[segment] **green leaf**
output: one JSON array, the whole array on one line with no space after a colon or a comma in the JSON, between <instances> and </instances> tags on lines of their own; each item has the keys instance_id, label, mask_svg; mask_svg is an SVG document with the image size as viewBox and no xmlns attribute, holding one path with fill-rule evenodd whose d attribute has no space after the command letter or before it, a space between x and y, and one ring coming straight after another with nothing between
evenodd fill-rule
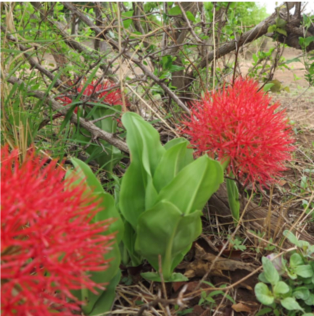
<instances>
[{"instance_id":1,"label":"green leaf","mask_svg":"<svg viewBox=\"0 0 314 316\"><path fill-rule=\"evenodd\" d=\"M314 41L314 36L312 36L304 38L303 45L304 43L306 49L307 45L308 47L310 43Z\"/></svg>"},{"instance_id":2,"label":"green leaf","mask_svg":"<svg viewBox=\"0 0 314 316\"><path fill-rule=\"evenodd\" d=\"M227 178L226 179L226 184L227 188L228 200L229 206L231 210L233 218L236 224L239 220L240 214L240 208L239 193L238 188L235 181L231 179ZM233 175L232 173L231 177Z\"/></svg>"},{"instance_id":3,"label":"green leaf","mask_svg":"<svg viewBox=\"0 0 314 316\"><path fill-rule=\"evenodd\" d=\"M71 158L72 163L76 169L76 173L82 180L85 179L89 188L91 193L101 199L100 205L101 209L95 216L92 221L96 222L103 221L112 218L116 220L110 225L106 231L106 234L117 233L116 238L119 243L122 239L124 226L122 220L118 211L115 206L115 203L113 198L109 193L105 192L102 186L99 181L90 168L87 164L80 160L75 158Z\"/></svg>"},{"instance_id":4,"label":"green leaf","mask_svg":"<svg viewBox=\"0 0 314 316\"><path fill-rule=\"evenodd\" d=\"M126 221L124 223L124 227L123 246L127 249L129 257L130 257L131 261L131 266L135 267L140 265L141 264L143 259L141 255L137 253L134 247L135 247L135 243L137 235L131 224ZM123 262L126 266L130 263L125 261Z\"/></svg>"},{"instance_id":5,"label":"green leaf","mask_svg":"<svg viewBox=\"0 0 314 316\"><path fill-rule=\"evenodd\" d=\"M275 285L279 280L279 274L278 272L271 261L268 258L264 257L262 259L263 266L265 279L266 278L272 285Z\"/></svg>"},{"instance_id":6,"label":"green leaf","mask_svg":"<svg viewBox=\"0 0 314 316\"><path fill-rule=\"evenodd\" d=\"M75 171L69 170L66 175L67 178L73 175L78 176L80 180L75 181L80 182L84 179L87 183L87 190L90 190L89 194L92 194L96 196L100 199L100 211L96 214L92 220L92 222L98 222L113 218L117 219L101 234L108 235L116 232L116 236L115 243L111 246L110 250L104 257L105 259L110 261L109 266L105 271L90 272L91 278L95 283L99 283L110 282L115 275L119 273L119 269L121 258L118 242L123 238L123 225L122 220L115 206L114 200L112 196L104 191L98 180L93 173L87 164L75 158L72 158L72 162L76 169ZM84 310L86 314L90 313L95 303L102 294L98 292L91 292L90 290L84 289L73 291L73 294L80 300L86 300L88 304L84 305Z\"/></svg>"},{"instance_id":7,"label":"green leaf","mask_svg":"<svg viewBox=\"0 0 314 316\"><path fill-rule=\"evenodd\" d=\"M171 66L169 70L171 72L176 72L182 70L186 69L185 68L184 66L172 65Z\"/></svg>"},{"instance_id":8,"label":"green leaf","mask_svg":"<svg viewBox=\"0 0 314 316\"><path fill-rule=\"evenodd\" d=\"M266 279L265 274L264 272L263 272L259 274L258 279L260 281L264 283L271 283Z\"/></svg>"},{"instance_id":9,"label":"green leaf","mask_svg":"<svg viewBox=\"0 0 314 316\"><path fill-rule=\"evenodd\" d=\"M162 269L164 278L166 282L170 282L171 276L175 267L180 263L192 245L193 241L200 235L202 230L201 217L202 212L199 210L185 216L175 205L170 202L163 200L157 204L151 209L142 214L138 220L137 233L137 237L135 247L136 251L142 254L156 270L159 271L159 261L158 256L161 255Z\"/></svg>"},{"instance_id":10,"label":"green leaf","mask_svg":"<svg viewBox=\"0 0 314 316\"><path fill-rule=\"evenodd\" d=\"M272 311L272 308L266 307L268 308L265 308L261 309L257 314L256 312L255 316L262 316Z\"/></svg>"},{"instance_id":11,"label":"green leaf","mask_svg":"<svg viewBox=\"0 0 314 316\"><path fill-rule=\"evenodd\" d=\"M288 297L281 300L280 301L281 305L288 310L299 310L303 311L303 309L295 299L296 298Z\"/></svg>"},{"instance_id":12,"label":"green leaf","mask_svg":"<svg viewBox=\"0 0 314 316\"><path fill-rule=\"evenodd\" d=\"M151 281L157 282L161 282L161 279L159 274L154 272L148 272L144 273L141 273L141 276L145 279ZM169 282L185 282L189 279L180 273L173 273L169 279L168 283Z\"/></svg>"},{"instance_id":13,"label":"green leaf","mask_svg":"<svg viewBox=\"0 0 314 316\"><path fill-rule=\"evenodd\" d=\"M109 292L106 294L107 291L103 292L103 291L99 292L99 290L95 292L91 292L90 290L82 289L82 293L80 297L76 296L82 300L87 300L87 304L83 308L85 314L91 313L95 305L103 295L107 295L111 296L112 294L110 288L111 281L113 282L112 286L115 288L116 285L115 280L116 276L120 281L120 272L119 268L121 260L120 250L116 242L112 247L111 251L105 255L105 260L111 260L108 268L105 271L91 272L88 273L91 275L90 279L99 284L109 283ZM107 303L110 304L109 300ZM112 300L115 298L113 296ZM94 313L91 315L95 315Z\"/></svg>"},{"instance_id":14,"label":"green leaf","mask_svg":"<svg viewBox=\"0 0 314 316\"><path fill-rule=\"evenodd\" d=\"M168 55L166 55L162 57L162 64L163 70L169 70L171 68L173 61L172 56Z\"/></svg>"},{"instance_id":15,"label":"green leaf","mask_svg":"<svg viewBox=\"0 0 314 316\"><path fill-rule=\"evenodd\" d=\"M275 21L276 21L276 26L280 28L286 25L287 23L287 21L280 18L278 16Z\"/></svg>"},{"instance_id":16,"label":"green leaf","mask_svg":"<svg viewBox=\"0 0 314 316\"><path fill-rule=\"evenodd\" d=\"M181 170L175 178L166 186L160 192L158 200L160 201L165 200L175 204L182 214L188 214L196 210L202 210L208 200L214 192L216 192L223 180L223 172L220 163L211 159L205 155L194 161Z\"/></svg>"},{"instance_id":17,"label":"green leaf","mask_svg":"<svg viewBox=\"0 0 314 316\"><path fill-rule=\"evenodd\" d=\"M122 15L123 18L128 17L132 17L134 12L133 10L129 10L131 11L123 12ZM127 19L123 21L124 28L129 28L132 22L132 19Z\"/></svg>"},{"instance_id":18,"label":"green leaf","mask_svg":"<svg viewBox=\"0 0 314 316\"><path fill-rule=\"evenodd\" d=\"M86 315L92 316L101 315L103 315L102 314L111 310L113 305L116 294L115 290L117 285L119 284L121 277L121 272L119 271L106 287L106 290L100 295L95 304L91 312ZM82 308L84 312L84 305Z\"/></svg>"},{"instance_id":19,"label":"green leaf","mask_svg":"<svg viewBox=\"0 0 314 316\"><path fill-rule=\"evenodd\" d=\"M308 288L304 286L300 286L302 287L298 287L294 288L292 295L297 299L301 299L305 301L310 298L310 292Z\"/></svg>"},{"instance_id":20,"label":"green leaf","mask_svg":"<svg viewBox=\"0 0 314 316\"><path fill-rule=\"evenodd\" d=\"M179 15L183 14L182 13L182 12L179 6L176 6L168 10L168 15L174 16Z\"/></svg>"},{"instance_id":21,"label":"green leaf","mask_svg":"<svg viewBox=\"0 0 314 316\"><path fill-rule=\"evenodd\" d=\"M264 89L263 87L264 92L266 92L270 90L274 85L274 83L267 83L269 84L265 84Z\"/></svg>"},{"instance_id":22,"label":"green leaf","mask_svg":"<svg viewBox=\"0 0 314 316\"><path fill-rule=\"evenodd\" d=\"M182 138L178 138L175 145L172 141L173 146L168 149L164 154L159 164L156 169L153 180L155 188L158 192L164 187L169 184L180 171L187 165L193 161L193 150L187 148L190 144L186 139Z\"/></svg>"},{"instance_id":23,"label":"green leaf","mask_svg":"<svg viewBox=\"0 0 314 316\"><path fill-rule=\"evenodd\" d=\"M300 265L304 265L302 264L304 263L302 257L297 253L293 253L290 258L290 264L291 268L295 268Z\"/></svg>"},{"instance_id":24,"label":"green leaf","mask_svg":"<svg viewBox=\"0 0 314 316\"><path fill-rule=\"evenodd\" d=\"M186 11L186 15L189 20L193 22L195 22L196 21L194 16L190 11Z\"/></svg>"},{"instance_id":25,"label":"green leaf","mask_svg":"<svg viewBox=\"0 0 314 316\"><path fill-rule=\"evenodd\" d=\"M297 246L298 246L299 242L296 236L290 231L289 230L285 230L283 233L284 236L293 244Z\"/></svg>"},{"instance_id":26,"label":"green leaf","mask_svg":"<svg viewBox=\"0 0 314 316\"><path fill-rule=\"evenodd\" d=\"M310 306L314 306L314 292L313 294L311 293L308 298L305 302L306 305Z\"/></svg>"},{"instance_id":27,"label":"green leaf","mask_svg":"<svg viewBox=\"0 0 314 316\"><path fill-rule=\"evenodd\" d=\"M279 282L275 284L274 289L274 293L277 294L284 294L288 293L290 289L288 285L284 282L283 281L279 281Z\"/></svg>"},{"instance_id":28,"label":"green leaf","mask_svg":"<svg viewBox=\"0 0 314 316\"><path fill-rule=\"evenodd\" d=\"M313 274L313 270L311 266L311 265L307 264L309 265L298 265L295 269L296 274L304 278L308 278L312 277L314 273Z\"/></svg>"},{"instance_id":29,"label":"green leaf","mask_svg":"<svg viewBox=\"0 0 314 316\"><path fill-rule=\"evenodd\" d=\"M275 31L276 29L276 25L272 25L268 27L267 33L271 33Z\"/></svg>"},{"instance_id":30,"label":"green leaf","mask_svg":"<svg viewBox=\"0 0 314 316\"><path fill-rule=\"evenodd\" d=\"M267 285L263 283L257 283L255 287L255 293L256 297L260 303L261 302L264 305L270 305L274 302L274 298L271 291L269 289Z\"/></svg>"},{"instance_id":31,"label":"green leaf","mask_svg":"<svg viewBox=\"0 0 314 316\"><path fill-rule=\"evenodd\" d=\"M280 28L276 28L276 32L281 34L287 36L287 34L286 30Z\"/></svg>"},{"instance_id":32,"label":"green leaf","mask_svg":"<svg viewBox=\"0 0 314 316\"><path fill-rule=\"evenodd\" d=\"M302 61L298 58L292 58L294 59L290 59L284 62L285 64L289 64L295 62L300 62Z\"/></svg>"},{"instance_id":33,"label":"green leaf","mask_svg":"<svg viewBox=\"0 0 314 316\"><path fill-rule=\"evenodd\" d=\"M145 209L145 204L146 202L145 195L147 184L151 181L157 167L163 155L166 151L161 144L159 134L149 123L144 121L137 113L126 112L122 117L122 121L127 130L127 143L130 150L131 158L131 163L123 177L121 185L120 197L120 201L119 205L121 212L126 220L136 229L138 218Z\"/></svg>"},{"instance_id":34,"label":"green leaf","mask_svg":"<svg viewBox=\"0 0 314 316\"><path fill-rule=\"evenodd\" d=\"M132 19L126 19L128 20L124 20L123 23L124 28L129 28L132 23Z\"/></svg>"}]
</instances>

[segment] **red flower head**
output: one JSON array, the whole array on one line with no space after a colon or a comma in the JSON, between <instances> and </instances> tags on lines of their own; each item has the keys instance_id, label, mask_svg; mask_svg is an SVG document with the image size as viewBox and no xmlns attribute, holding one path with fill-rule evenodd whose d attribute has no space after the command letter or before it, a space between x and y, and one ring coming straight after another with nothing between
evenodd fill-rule
<instances>
[{"instance_id":1,"label":"red flower head","mask_svg":"<svg viewBox=\"0 0 314 316\"><path fill-rule=\"evenodd\" d=\"M108 251L113 236L105 236L101 233L107 230L109 222L91 223L93 217L99 209L98 205L99 201L85 193L85 186L81 183L74 182L75 179L64 181L65 173L56 161L49 162L30 152L23 163L19 162L17 149L10 153L7 145L2 149L1 182L1 191L2 195L1 208L1 282L2 286L1 309L4 315L8 316L13 315L54 315L58 311L60 315L73 315L71 311L79 309L76 299L69 291L78 289L82 287L92 290L103 287L94 283L86 272L103 270L107 268L108 263L103 257Z\"/></svg>"},{"instance_id":2,"label":"red flower head","mask_svg":"<svg viewBox=\"0 0 314 316\"><path fill-rule=\"evenodd\" d=\"M234 85L213 93L207 92L202 102L196 103L189 121L184 123L189 127L183 131L191 137L191 144L196 148L198 153L207 153L211 156L217 155L220 161L230 159L229 167L244 183L258 181L264 186L268 182L273 182L275 177L279 175L281 170L285 170L284 161L292 158L290 152L294 150L293 143L294 141L284 111L275 113L280 103L270 104L271 98L265 95L263 91L258 91L258 84L252 80L238 79Z\"/></svg>"},{"instance_id":3,"label":"red flower head","mask_svg":"<svg viewBox=\"0 0 314 316\"><path fill-rule=\"evenodd\" d=\"M93 96L94 101L103 102L112 106L117 105L123 105L123 100L121 90L118 88L110 90L110 88L116 85L114 82L109 81L105 81L102 83L97 84L97 81L92 81L92 83L87 86L83 93L84 96L89 97ZM65 105L71 104L72 100L67 97L58 97L57 100L61 101ZM77 88L77 92L81 92L84 86L84 84ZM127 99L125 97L125 101L126 107L130 105ZM74 112L77 113L77 107ZM102 91L107 90L109 91Z\"/></svg>"}]
</instances>

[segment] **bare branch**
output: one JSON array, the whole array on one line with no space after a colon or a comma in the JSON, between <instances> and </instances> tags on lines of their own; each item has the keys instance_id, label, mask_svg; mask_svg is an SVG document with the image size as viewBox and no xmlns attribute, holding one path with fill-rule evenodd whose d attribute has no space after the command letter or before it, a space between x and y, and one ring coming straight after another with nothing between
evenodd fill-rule
<instances>
[{"instance_id":1,"label":"bare branch","mask_svg":"<svg viewBox=\"0 0 314 316\"><path fill-rule=\"evenodd\" d=\"M183 7L179 1L178 4L182 12L184 18L187 24L189 29L193 36L196 40L197 42L202 43L202 40L198 37L194 31L194 30L191 25L189 20Z\"/></svg>"},{"instance_id":2,"label":"bare branch","mask_svg":"<svg viewBox=\"0 0 314 316\"><path fill-rule=\"evenodd\" d=\"M238 39L237 44L235 40L230 41L217 48L215 54L213 50L208 54L207 58L209 63L214 59L214 53L217 59L227 54L236 49L236 45L242 46L244 43L248 43L253 41L267 33L268 27L274 23L275 21L276 13L273 13L272 15L260 23L255 27L251 30L245 33ZM206 65L206 61L202 60L198 66L200 68L204 68Z\"/></svg>"},{"instance_id":3,"label":"bare branch","mask_svg":"<svg viewBox=\"0 0 314 316\"><path fill-rule=\"evenodd\" d=\"M141 60L135 57L126 51L124 54L130 61L134 62L137 66L141 68L143 72L160 86L178 105L186 112L190 113L189 109L172 90L147 68L143 64ZM94 25L90 19L89 19L71 3L67 2L61 2L62 4L74 13L86 24L92 29L94 30L97 35L101 35L113 48L119 51L119 46L117 42L103 34L101 29Z\"/></svg>"}]
</instances>

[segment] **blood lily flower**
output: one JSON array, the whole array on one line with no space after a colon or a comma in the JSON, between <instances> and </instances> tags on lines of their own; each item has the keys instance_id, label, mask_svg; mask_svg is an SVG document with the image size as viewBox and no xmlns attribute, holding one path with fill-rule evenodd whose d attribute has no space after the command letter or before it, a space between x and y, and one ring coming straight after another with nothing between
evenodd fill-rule
<instances>
[{"instance_id":1,"label":"blood lily flower","mask_svg":"<svg viewBox=\"0 0 314 316\"><path fill-rule=\"evenodd\" d=\"M101 83L96 83L99 81L95 80L88 85L83 92L83 96L87 97L91 97L91 101L96 102L102 102L111 106L118 105L123 105L123 99L121 91L119 88L113 89L109 89L116 85L115 83L107 80ZM63 96L56 99L60 101L65 105L72 103L72 101L68 96ZM77 88L77 92L79 93L84 89L84 84ZM125 102L126 106L130 106L128 101L125 97ZM77 113L77 107L74 112Z\"/></svg>"},{"instance_id":2,"label":"blood lily flower","mask_svg":"<svg viewBox=\"0 0 314 316\"><path fill-rule=\"evenodd\" d=\"M271 98L262 91L258 91L258 84L251 79L237 79L234 86L224 87L221 91L207 92L202 101L194 103L190 119L183 123L188 127L183 131L190 136L191 142L198 154L207 153L213 157L217 157L221 161L230 160L228 169L245 183L258 181L263 185L274 181L281 171L285 170L284 162L291 159L291 153L294 149L293 145L294 141L289 124L284 111L277 112L280 103L271 104Z\"/></svg>"},{"instance_id":3,"label":"blood lily flower","mask_svg":"<svg viewBox=\"0 0 314 316\"><path fill-rule=\"evenodd\" d=\"M108 261L104 260L104 255L108 252L113 236L102 235L108 228L109 222L103 222L91 223L92 218L99 210L99 202L95 197L86 195L86 186L76 179L64 181L65 172L54 160L49 162L32 152L28 154L24 162L20 162L17 150L9 151L8 146L4 146L1 153L1 191L2 195L1 206L1 281L2 288L1 307L2 315L56 315L73 315L72 310L79 310L78 302L70 291L85 288L93 291L97 289L104 289L103 285L96 284L89 277L88 272L104 270L108 267Z\"/></svg>"}]
</instances>

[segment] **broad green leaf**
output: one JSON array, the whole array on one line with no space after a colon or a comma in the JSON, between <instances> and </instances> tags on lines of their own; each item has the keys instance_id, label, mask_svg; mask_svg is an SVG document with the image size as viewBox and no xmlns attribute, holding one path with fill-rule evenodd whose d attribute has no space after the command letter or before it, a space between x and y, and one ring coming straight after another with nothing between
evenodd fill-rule
<instances>
[{"instance_id":1,"label":"broad green leaf","mask_svg":"<svg viewBox=\"0 0 314 316\"><path fill-rule=\"evenodd\" d=\"M310 245L312 246L309 246L308 251L308 255L310 255L314 253L314 245Z\"/></svg>"},{"instance_id":2,"label":"broad green leaf","mask_svg":"<svg viewBox=\"0 0 314 316\"><path fill-rule=\"evenodd\" d=\"M122 16L123 18L127 17L131 17L133 16L133 12L135 11L131 10L130 11L124 12L123 11ZM123 23L123 24L125 28L129 28L132 22L132 19L126 19L128 20L124 20Z\"/></svg>"},{"instance_id":3,"label":"broad green leaf","mask_svg":"<svg viewBox=\"0 0 314 316\"><path fill-rule=\"evenodd\" d=\"M182 13L182 12L179 6L176 6L168 10L168 14L173 16L177 15L181 15Z\"/></svg>"},{"instance_id":4,"label":"broad green leaf","mask_svg":"<svg viewBox=\"0 0 314 316\"><path fill-rule=\"evenodd\" d=\"M306 305L310 306L314 306L314 292L313 294L311 293L307 300L305 302Z\"/></svg>"},{"instance_id":5,"label":"broad green leaf","mask_svg":"<svg viewBox=\"0 0 314 316\"><path fill-rule=\"evenodd\" d=\"M302 264L304 263L302 257L297 253L293 253L290 258L290 264L291 268L295 268L300 265L304 265Z\"/></svg>"},{"instance_id":6,"label":"broad green leaf","mask_svg":"<svg viewBox=\"0 0 314 316\"><path fill-rule=\"evenodd\" d=\"M117 285L119 284L121 277L121 272L119 271L110 282L107 286L106 284L106 289L105 291L101 293L93 307L92 311L89 313L86 314L90 316L102 315L102 314L111 310L113 305L116 294L115 290ZM83 311L85 311L84 307L82 307Z\"/></svg>"},{"instance_id":7,"label":"broad green leaf","mask_svg":"<svg viewBox=\"0 0 314 316\"><path fill-rule=\"evenodd\" d=\"M295 269L296 274L304 278L308 278L312 277L314 273L312 268L311 265L307 264L309 265L298 265Z\"/></svg>"},{"instance_id":8,"label":"broad green leaf","mask_svg":"<svg viewBox=\"0 0 314 316\"><path fill-rule=\"evenodd\" d=\"M87 184L93 192L93 193L97 194L105 192L100 182L94 174L93 172L87 164L80 160L76 158L71 158L71 161L73 165L74 166L78 176L82 179L86 179Z\"/></svg>"},{"instance_id":9,"label":"broad green leaf","mask_svg":"<svg viewBox=\"0 0 314 316\"><path fill-rule=\"evenodd\" d=\"M303 44L304 42L305 47L307 47L310 43L314 41L314 36L309 36L311 37L307 37L305 38Z\"/></svg>"},{"instance_id":10,"label":"broad green leaf","mask_svg":"<svg viewBox=\"0 0 314 316\"><path fill-rule=\"evenodd\" d=\"M303 311L303 309L296 300L297 299L290 297L288 297L281 300L280 301L281 305L288 310L299 310Z\"/></svg>"},{"instance_id":11,"label":"broad green leaf","mask_svg":"<svg viewBox=\"0 0 314 316\"><path fill-rule=\"evenodd\" d=\"M182 70L186 69L185 68L184 66L172 65L171 66L169 70L171 72L176 72Z\"/></svg>"},{"instance_id":12,"label":"broad green leaf","mask_svg":"<svg viewBox=\"0 0 314 316\"><path fill-rule=\"evenodd\" d=\"M165 150L161 144L160 140L160 136L158 132L152 126L136 113L128 112L123 115L122 120L123 124L127 131L127 136L126 140L130 151L131 157L131 163L137 165L143 165L146 172L151 176L154 174L156 168L159 163L162 156L165 152Z\"/></svg>"},{"instance_id":13,"label":"broad green leaf","mask_svg":"<svg viewBox=\"0 0 314 316\"><path fill-rule=\"evenodd\" d=\"M268 27L267 33L271 33L275 31L276 29L276 25L272 25Z\"/></svg>"},{"instance_id":14,"label":"broad green leaf","mask_svg":"<svg viewBox=\"0 0 314 316\"><path fill-rule=\"evenodd\" d=\"M186 11L187 18L191 21L194 22L196 21L194 16L190 11Z\"/></svg>"},{"instance_id":15,"label":"broad green leaf","mask_svg":"<svg viewBox=\"0 0 314 316\"><path fill-rule=\"evenodd\" d=\"M147 272L145 273L141 273L141 276L145 279L151 281L157 282L161 282L161 278L158 272ZM168 282L185 282L189 279L180 273L172 273L171 277L169 278Z\"/></svg>"},{"instance_id":16,"label":"broad green leaf","mask_svg":"<svg viewBox=\"0 0 314 316\"><path fill-rule=\"evenodd\" d=\"M275 285L279 280L279 274L278 272L271 261L266 257L263 257L262 259L264 274L265 278L273 285Z\"/></svg>"},{"instance_id":17,"label":"broad green leaf","mask_svg":"<svg viewBox=\"0 0 314 316\"><path fill-rule=\"evenodd\" d=\"M255 287L255 293L256 297L260 303L261 302L264 305L271 305L274 301L274 297L272 293L269 289L267 285L263 283L257 283Z\"/></svg>"},{"instance_id":18,"label":"broad green leaf","mask_svg":"<svg viewBox=\"0 0 314 316\"><path fill-rule=\"evenodd\" d=\"M168 55L164 55L166 56L163 56L161 60L162 62L163 71L164 70L169 70L171 68L173 61L173 60L172 56Z\"/></svg>"},{"instance_id":19,"label":"broad green leaf","mask_svg":"<svg viewBox=\"0 0 314 316\"><path fill-rule=\"evenodd\" d=\"M178 173L187 165L193 161L193 154L192 150L187 148L189 144L188 140L183 140L170 148L164 153L154 175L153 181L155 187L158 192L164 187L169 184Z\"/></svg>"},{"instance_id":20,"label":"broad green leaf","mask_svg":"<svg viewBox=\"0 0 314 316\"><path fill-rule=\"evenodd\" d=\"M112 233L116 233L116 237L115 238L117 243L118 243L122 240L124 231L124 225L120 215L115 205L115 203L114 199L109 193L105 192L99 194L99 198L101 199L100 208L101 206L102 210L96 214L97 220L98 221L103 221L107 219L114 219L114 222L111 223L106 232L107 234Z\"/></svg>"},{"instance_id":21,"label":"broad green leaf","mask_svg":"<svg viewBox=\"0 0 314 316\"><path fill-rule=\"evenodd\" d=\"M185 143L187 141L186 139L181 137L182 138L175 138L167 142L164 146L165 149L168 150L174 146L181 143ZM194 152L192 151L194 150L190 149L192 153Z\"/></svg>"},{"instance_id":22,"label":"broad green leaf","mask_svg":"<svg viewBox=\"0 0 314 316\"><path fill-rule=\"evenodd\" d=\"M267 83L269 84L265 84L264 89L263 87L264 92L266 92L270 90L274 85L274 83Z\"/></svg>"},{"instance_id":23,"label":"broad green leaf","mask_svg":"<svg viewBox=\"0 0 314 316\"><path fill-rule=\"evenodd\" d=\"M280 27L278 28L285 26L287 24L287 20L286 22L285 20L278 17L277 17L275 21L276 21L276 26Z\"/></svg>"},{"instance_id":24,"label":"broad green leaf","mask_svg":"<svg viewBox=\"0 0 314 316\"><path fill-rule=\"evenodd\" d=\"M131 162L129 167L123 177L121 185L120 197L120 201L119 205L121 212L126 220L136 229L138 217L146 210L146 192L148 183L150 182L158 164L166 151L161 144L159 134L149 123L144 121L138 114L127 112L122 116L122 121L127 130L127 143L130 150Z\"/></svg>"},{"instance_id":25,"label":"broad green leaf","mask_svg":"<svg viewBox=\"0 0 314 316\"><path fill-rule=\"evenodd\" d=\"M121 261L120 249L117 243L112 246L112 250L105 256L105 259L110 260L109 266L105 271L93 272L88 273L91 275L90 279L97 283L110 283L116 276L121 274L119 268ZM105 292L100 292L94 293L89 290L83 289L82 300L86 299L86 293L87 295L87 304L83 307L84 313L89 314L93 309L95 304ZM110 292L109 289L108 296Z\"/></svg>"},{"instance_id":26,"label":"broad green leaf","mask_svg":"<svg viewBox=\"0 0 314 316\"><path fill-rule=\"evenodd\" d=\"M271 283L266 279L265 274L264 272L263 272L259 274L258 279L260 281L264 283Z\"/></svg>"},{"instance_id":27,"label":"broad green leaf","mask_svg":"<svg viewBox=\"0 0 314 316\"><path fill-rule=\"evenodd\" d=\"M97 196L101 200L100 204L101 210L97 213L93 219L93 221L103 221L111 218L115 220L109 227L106 231L106 235L113 233L117 233L116 238L118 244L122 240L124 227L120 214L115 206L115 202L113 198L109 193L105 192L102 186L99 181L90 168L87 164L80 160L75 158L71 158L71 162L72 162L75 168L76 174L82 179L86 179L86 181L91 193Z\"/></svg>"},{"instance_id":28,"label":"broad green leaf","mask_svg":"<svg viewBox=\"0 0 314 316\"><path fill-rule=\"evenodd\" d=\"M226 179L226 184L228 197L228 201L230 209L232 213L233 218L236 224L239 220L240 214L240 208L239 193L238 188L235 181L231 179L227 178Z\"/></svg>"},{"instance_id":29,"label":"broad green leaf","mask_svg":"<svg viewBox=\"0 0 314 316\"><path fill-rule=\"evenodd\" d=\"M131 165L129 166L122 179L119 200L119 208L123 216L132 226L135 231L137 224L139 216L145 211L145 199L147 180L147 174L144 169L136 165L131 163Z\"/></svg>"},{"instance_id":30,"label":"broad green leaf","mask_svg":"<svg viewBox=\"0 0 314 316\"><path fill-rule=\"evenodd\" d=\"M154 206L158 199L158 193L154 185L153 180L153 179L149 177L148 180L145 192L145 210L149 209Z\"/></svg>"},{"instance_id":31,"label":"broad green leaf","mask_svg":"<svg viewBox=\"0 0 314 316\"><path fill-rule=\"evenodd\" d=\"M202 210L208 200L214 192L216 192L223 180L223 174L221 166L218 162L211 159L207 156L202 156L185 167L184 167L170 183L160 191L159 197L159 201L164 200L171 202L179 209L182 214L188 214L196 210Z\"/></svg>"},{"instance_id":32,"label":"broad green leaf","mask_svg":"<svg viewBox=\"0 0 314 316\"><path fill-rule=\"evenodd\" d=\"M290 279L294 280L297 279L297 275L293 269L287 269L286 271Z\"/></svg>"},{"instance_id":33,"label":"broad green leaf","mask_svg":"<svg viewBox=\"0 0 314 316\"><path fill-rule=\"evenodd\" d=\"M287 36L287 34L286 30L285 30L281 28L276 28L276 32L284 35Z\"/></svg>"},{"instance_id":34,"label":"broad green leaf","mask_svg":"<svg viewBox=\"0 0 314 316\"><path fill-rule=\"evenodd\" d=\"M292 295L297 299L301 299L305 301L310 297L310 292L308 288L304 286L302 286L294 288Z\"/></svg>"},{"instance_id":35,"label":"broad green leaf","mask_svg":"<svg viewBox=\"0 0 314 316\"><path fill-rule=\"evenodd\" d=\"M167 282L170 280L173 270L189 250L194 240L201 234L202 226L200 217L202 213L200 210L194 212L190 214L184 215L175 205L168 201L163 200L157 204L151 209L142 214L139 219L137 229L137 237L135 247L137 252L141 253L144 258L148 260L150 264L154 267L156 271L159 271L159 263L158 256L161 255L162 269L165 281Z\"/></svg>"},{"instance_id":36,"label":"broad green leaf","mask_svg":"<svg viewBox=\"0 0 314 316\"><path fill-rule=\"evenodd\" d=\"M310 249L310 243L306 241L302 240L299 240L298 245L299 248L306 252L308 252ZM312 246L313 248L314 250L314 245Z\"/></svg>"},{"instance_id":37,"label":"broad green leaf","mask_svg":"<svg viewBox=\"0 0 314 316\"><path fill-rule=\"evenodd\" d=\"M131 266L135 267L141 264L143 259L141 255L139 253L138 254L134 248L137 235L135 231L129 222L125 221L124 224L125 229L123 239L123 246L126 247L129 256L131 260ZM130 262L122 262L126 265Z\"/></svg>"},{"instance_id":38,"label":"broad green leaf","mask_svg":"<svg viewBox=\"0 0 314 316\"><path fill-rule=\"evenodd\" d=\"M279 282L275 284L274 289L274 293L277 294L284 294L288 293L290 289L288 285L284 282L283 281L279 281Z\"/></svg>"},{"instance_id":39,"label":"broad green leaf","mask_svg":"<svg viewBox=\"0 0 314 316\"><path fill-rule=\"evenodd\" d=\"M292 58L294 59L290 59L284 62L285 64L289 64L295 62L300 62L302 61L298 58Z\"/></svg>"},{"instance_id":40,"label":"broad green leaf","mask_svg":"<svg viewBox=\"0 0 314 316\"><path fill-rule=\"evenodd\" d=\"M298 246L298 242L299 242L297 238L291 231L287 230L286 229L283 233L284 236L293 244L297 246Z\"/></svg>"},{"instance_id":41,"label":"broad green leaf","mask_svg":"<svg viewBox=\"0 0 314 316\"><path fill-rule=\"evenodd\" d=\"M262 309L259 311L259 312L254 315L256 316L262 316L272 311L272 308L267 307Z\"/></svg>"}]
</instances>

